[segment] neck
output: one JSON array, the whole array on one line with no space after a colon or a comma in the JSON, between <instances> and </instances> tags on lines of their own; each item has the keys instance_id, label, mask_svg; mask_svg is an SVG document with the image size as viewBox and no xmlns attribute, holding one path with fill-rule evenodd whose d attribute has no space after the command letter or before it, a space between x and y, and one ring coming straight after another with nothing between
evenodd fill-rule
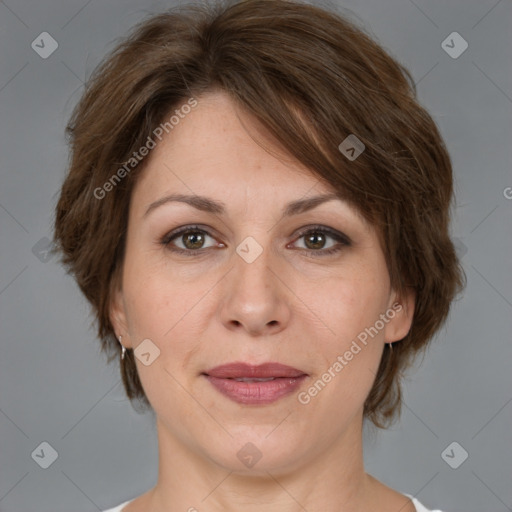
<instances>
[{"instance_id":1,"label":"neck","mask_svg":"<svg viewBox=\"0 0 512 512\"><path fill-rule=\"evenodd\" d=\"M149 492L152 511L227 512L242 510L249 512L259 512L263 509L267 512L294 512L306 510L321 510L325 512L359 512L367 505L372 479L364 471L362 447L362 418L358 417L335 443L326 447L321 453L304 459L293 467L267 468L257 469L257 465L248 473L220 466L173 436L157 418L157 428L159 444L159 473L157 485Z\"/></svg>"}]
</instances>

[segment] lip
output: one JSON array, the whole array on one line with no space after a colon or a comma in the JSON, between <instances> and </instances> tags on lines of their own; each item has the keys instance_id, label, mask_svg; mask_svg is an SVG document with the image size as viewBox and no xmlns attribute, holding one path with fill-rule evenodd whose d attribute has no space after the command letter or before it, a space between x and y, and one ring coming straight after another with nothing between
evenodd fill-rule
<instances>
[{"instance_id":1,"label":"lip","mask_svg":"<svg viewBox=\"0 0 512 512\"><path fill-rule=\"evenodd\" d=\"M206 379L223 395L238 403L260 405L272 403L294 392L302 383L308 375L304 372L293 367L273 362L256 365L252 365L241 362L235 362L215 367L203 373ZM272 379L263 381L256 381L251 379ZM244 379L245 381L235 379Z\"/></svg>"}]
</instances>

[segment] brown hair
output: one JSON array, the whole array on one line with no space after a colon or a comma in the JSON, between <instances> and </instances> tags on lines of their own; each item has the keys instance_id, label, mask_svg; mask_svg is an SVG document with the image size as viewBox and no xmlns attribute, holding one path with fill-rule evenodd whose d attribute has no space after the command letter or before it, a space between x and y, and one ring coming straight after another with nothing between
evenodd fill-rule
<instances>
[{"instance_id":1,"label":"brown hair","mask_svg":"<svg viewBox=\"0 0 512 512\"><path fill-rule=\"evenodd\" d=\"M93 306L103 350L113 358L119 355L120 348L109 317L110 301L122 267L130 197L135 182L146 160L124 173L101 199L97 192L146 141L171 111L189 99L207 91L222 90L261 122L274 142L311 170L320 179L344 195L378 231L387 262L392 286L400 294L411 286L417 294L412 326L406 337L391 348L386 345L376 379L364 406L364 415L380 428L390 424L401 408L401 373L444 323L454 296L464 286L465 278L449 236L449 212L453 193L451 161L434 121L416 99L415 84L408 71L351 21L337 13L297 1L275 0L225 1L207 5L190 5L149 17L138 25L94 71L67 127L71 151L70 166L56 209L54 242L69 272L73 273L81 290ZM133 351L128 351L120 369L127 396L149 405L137 373ZM351 161L338 148L341 142L352 133L366 146L361 156Z\"/></svg>"}]
</instances>

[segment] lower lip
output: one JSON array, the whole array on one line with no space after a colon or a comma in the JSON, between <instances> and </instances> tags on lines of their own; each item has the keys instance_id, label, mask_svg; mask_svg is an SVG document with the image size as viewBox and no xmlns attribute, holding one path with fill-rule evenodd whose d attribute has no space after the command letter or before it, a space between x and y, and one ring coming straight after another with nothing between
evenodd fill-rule
<instances>
[{"instance_id":1,"label":"lower lip","mask_svg":"<svg viewBox=\"0 0 512 512\"><path fill-rule=\"evenodd\" d=\"M205 375L211 384L220 392L224 395L237 403L262 405L272 403L283 397L292 393L300 387L307 375L291 378L278 378L269 381L249 382L244 382L231 379L214 377Z\"/></svg>"}]
</instances>

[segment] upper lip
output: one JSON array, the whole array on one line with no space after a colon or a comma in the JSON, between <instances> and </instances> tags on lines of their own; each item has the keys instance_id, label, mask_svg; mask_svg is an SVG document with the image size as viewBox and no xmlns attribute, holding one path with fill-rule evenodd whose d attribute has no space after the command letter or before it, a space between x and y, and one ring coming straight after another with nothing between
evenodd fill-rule
<instances>
[{"instance_id":1,"label":"upper lip","mask_svg":"<svg viewBox=\"0 0 512 512\"><path fill-rule=\"evenodd\" d=\"M307 373L293 367L274 362L270 362L257 365L253 365L241 362L234 362L214 367L204 373L209 376L219 378L277 378L281 377L286 378L297 378Z\"/></svg>"}]
</instances>

